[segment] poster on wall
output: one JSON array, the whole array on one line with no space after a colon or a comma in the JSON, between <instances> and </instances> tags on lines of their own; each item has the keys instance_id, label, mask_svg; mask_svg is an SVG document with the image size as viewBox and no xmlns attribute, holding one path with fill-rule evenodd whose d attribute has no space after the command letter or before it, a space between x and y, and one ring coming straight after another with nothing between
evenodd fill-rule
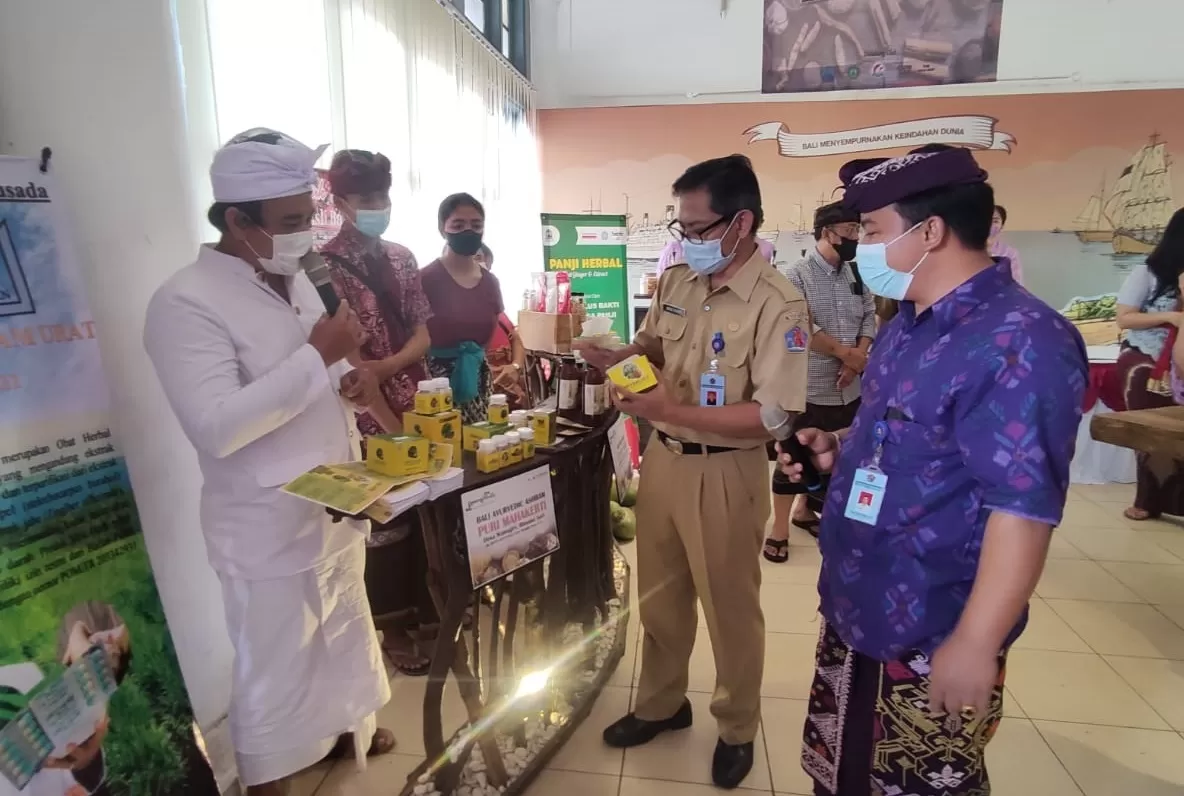
<instances>
[{"instance_id":1,"label":"poster on wall","mask_svg":"<svg viewBox=\"0 0 1184 796\"><path fill-rule=\"evenodd\" d=\"M41 172L36 160L0 157L0 629L0 796L137 796L218 794L214 776L198 744L193 715L146 552L125 462L110 428L110 400L99 356L98 330L90 314L52 176Z\"/></svg>"},{"instance_id":2,"label":"poster on wall","mask_svg":"<svg viewBox=\"0 0 1184 796\"><path fill-rule=\"evenodd\" d=\"M473 588L477 589L554 552L559 548L559 543L549 466L542 466L517 476L463 493L461 500Z\"/></svg>"},{"instance_id":3,"label":"poster on wall","mask_svg":"<svg viewBox=\"0 0 1184 796\"><path fill-rule=\"evenodd\" d=\"M629 305L627 269L627 229L625 215L566 215L543 213L542 218L545 268L549 272L567 272L571 278L572 292L583 295L588 316L608 316L612 318L612 329L622 341L629 340Z\"/></svg>"},{"instance_id":4,"label":"poster on wall","mask_svg":"<svg viewBox=\"0 0 1184 796\"><path fill-rule=\"evenodd\" d=\"M314 213L312 228L314 235L314 245L318 250L332 240L339 232L343 223L343 217L334 202L329 183L327 170L317 169L317 182L313 189Z\"/></svg>"},{"instance_id":5,"label":"poster on wall","mask_svg":"<svg viewBox=\"0 0 1184 796\"><path fill-rule=\"evenodd\" d=\"M1156 90L961 97L915 97L811 104L809 113L788 115L782 102L619 108L556 109L539 112L544 191L548 207L573 213L588 205L589 197L604 196L603 212L626 212L630 279L634 285L644 274L656 272L663 247L670 239L665 223L674 216L669 186L688 166L723 153L740 152L751 158L760 182L765 220L759 234L775 245L778 266L787 268L815 247L812 228L815 209L839 197L838 169L852 158L897 156L926 143L971 146L1006 214L991 241L992 252L1018 261L1020 281L1036 296L1071 317L1092 346L1118 342L1114 296L1132 269L1146 260L1182 202L1175 190L1183 178L1179 159L1184 140L1184 90Z\"/></svg>"},{"instance_id":6,"label":"poster on wall","mask_svg":"<svg viewBox=\"0 0 1184 796\"><path fill-rule=\"evenodd\" d=\"M996 79L1003 0L765 0L762 91L768 94L796 92L926 86L955 83L988 82Z\"/></svg>"}]
</instances>

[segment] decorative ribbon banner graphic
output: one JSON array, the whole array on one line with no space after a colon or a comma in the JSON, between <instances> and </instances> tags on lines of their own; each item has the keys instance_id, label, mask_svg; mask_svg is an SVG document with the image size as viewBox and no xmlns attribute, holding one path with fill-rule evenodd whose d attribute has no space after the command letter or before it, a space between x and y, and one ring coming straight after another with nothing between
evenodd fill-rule
<instances>
[{"instance_id":1,"label":"decorative ribbon banner graphic","mask_svg":"<svg viewBox=\"0 0 1184 796\"><path fill-rule=\"evenodd\" d=\"M769 122L754 126L745 131L750 144L766 141L777 141L781 155L785 157L811 157L857 153L898 148L913 148L931 144L942 144L963 146L973 149L1009 152L1016 140L1011 134L996 130L997 119L985 116L948 116L913 120L845 131L811 134L793 134L782 122Z\"/></svg>"}]
</instances>

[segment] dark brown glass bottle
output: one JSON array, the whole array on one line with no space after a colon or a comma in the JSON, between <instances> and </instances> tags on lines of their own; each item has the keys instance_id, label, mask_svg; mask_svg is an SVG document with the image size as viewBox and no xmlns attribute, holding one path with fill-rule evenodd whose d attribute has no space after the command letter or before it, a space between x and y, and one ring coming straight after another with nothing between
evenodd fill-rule
<instances>
[{"instance_id":1,"label":"dark brown glass bottle","mask_svg":"<svg viewBox=\"0 0 1184 796\"><path fill-rule=\"evenodd\" d=\"M571 356L564 356L561 361L557 405L558 415L573 422L583 423L583 406L582 397L583 375L582 369L576 359Z\"/></svg>"},{"instance_id":2,"label":"dark brown glass bottle","mask_svg":"<svg viewBox=\"0 0 1184 796\"><path fill-rule=\"evenodd\" d=\"M599 426L607 410L607 394L605 384L605 374L588 364L584 375L583 402L584 424L593 427Z\"/></svg>"}]
</instances>

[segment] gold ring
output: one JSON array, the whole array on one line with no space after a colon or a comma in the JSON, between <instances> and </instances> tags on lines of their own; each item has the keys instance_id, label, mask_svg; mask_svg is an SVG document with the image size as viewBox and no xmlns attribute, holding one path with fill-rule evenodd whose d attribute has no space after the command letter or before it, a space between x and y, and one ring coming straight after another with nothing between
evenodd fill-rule
<instances>
[{"instance_id":1,"label":"gold ring","mask_svg":"<svg viewBox=\"0 0 1184 796\"><path fill-rule=\"evenodd\" d=\"M976 708L973 706L962 706L961 712L963 715L972 716L976 714Z\"/></svg>"}]
</instances>

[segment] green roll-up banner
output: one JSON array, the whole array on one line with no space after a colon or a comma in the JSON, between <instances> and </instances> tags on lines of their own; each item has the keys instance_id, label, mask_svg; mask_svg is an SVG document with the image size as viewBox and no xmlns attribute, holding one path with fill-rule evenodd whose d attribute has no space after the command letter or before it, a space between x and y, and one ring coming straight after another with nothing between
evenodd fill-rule
<instances>
[{"instance_id":1,"label":"green roll-up banner","mask_svg":"<svg viewBox=\"0 0 1184 796\"><path fill-rule=\"evenodd\" d=\"M567 272L571 279L573 293L583 294L588 315L612 316L612 328L623 342L630 341L629 296L627 286L627 229L625 215L573 215L543 213L542 218L545 267L548 272Z\"/></svg>"}]
</instances>

